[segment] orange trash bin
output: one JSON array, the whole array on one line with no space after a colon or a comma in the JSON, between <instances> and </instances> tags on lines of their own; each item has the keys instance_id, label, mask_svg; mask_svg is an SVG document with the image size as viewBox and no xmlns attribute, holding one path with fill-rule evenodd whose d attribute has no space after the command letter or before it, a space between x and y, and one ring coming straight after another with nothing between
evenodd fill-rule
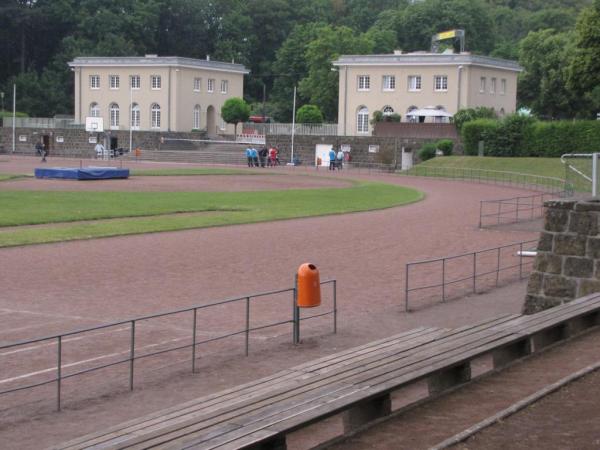
<instances>
[{"instance_id":1,"label":"orange trash bin","mask_svg":"<svg viewBox=\"0 0 600 450\"><path fill-rule=\"evenodd\" d=\"M297 306L301 308L307 308L320 306L321 302L320 279L319 272L315 265L310 263L305 263L300 266L297 273Z\"/></svg>"}]
</instances>

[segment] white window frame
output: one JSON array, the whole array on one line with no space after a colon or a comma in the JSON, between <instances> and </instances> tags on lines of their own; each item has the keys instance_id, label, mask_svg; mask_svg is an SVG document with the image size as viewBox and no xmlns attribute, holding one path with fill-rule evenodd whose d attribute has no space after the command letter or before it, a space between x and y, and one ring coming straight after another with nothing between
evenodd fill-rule
<instances>
[{"instance_id":1,"label":"white window frame","mask_svg":"<svg viewBox=\"0 0 600 450\"><path fill-rule=\"evenodd\" d=\"M98 75L90 75L89 78L90 85L90 89L95 90L101 89L100 88L100 76Z\"/></svg>"},{"instance_id":2,"label":"white window frame","mask_svg":"<svg viewBox=\"0 0 600 450\"><path fill-rule=\"evenodd\" d=\"M369 133L369 112L367 107L363 107L358 110L357 115L357 134L365 134Z\"/></svg>"},{"instance_id":3,"label":"white window frame","mask_svg":"<svg viewBox=\"0 0 600 450\"><path fill-rule=\"evenodd\" d=\"M151 80L151 89L154 90L160 90L162 85L162 80L160 75L152 75L150 76Z\"/></svg>"},{"instance_id":4,"label":"white window frame","mask_svg":"<svg viewBox=\"0 0 600 450\"><path fill-rule=\"evenodd\" d=\"M154 102L151 106L151 128L154 129L160 129L161 127L161 109L159 104L155 103Z\"/></svg>"},{"instance_id":5,"label":"white window frame","mask_svg":"<svg viewBox=\"0 0 600 450\"><path fill-rule=\"evenodd\" d=\"M202 79L198 77L195 77L193 81L193 91L196 92L200 92L201 88L201 83Z\"/></svg>"},{"instance_id":6,"label":"white window frame","mask_svg":"<svg viewBox=\"0 0 600 450\"><path fill-rule=\"evenodd\" d=\"M118 90L120 86L120 79L119 75L109 75L109 88L112 90Z\"/></svg>"},{"instance_id":7,"label":"white window frame","mask_svg":"<svg viewBox=\"0 0 600 450\"><path fill-rule=\"evenodd\" d=\"M490 81L490 89L489 93L491 94L495 94L496 90L496 78L494 77L492 77Z\"/></svg>"},{"instance_id":8,"label":"white window frame","mask_svg":"<svg viewBox=\"0 0 600 450\"><path fill-rule=\"evenodd\" d=\"M219 127L221 131L225 131L227 126L227 125L223 118L221 116L220 120L220 124Z\"/></svg>"},{"instance_id":9,"label":"white window frame","mask_svg":"<svg viewBox=\"0 0 600 450\"><path fill-rule=\"evenodd\" d=\"M411 92L418 92L422 90L422 79L421 75L409 75L408 78L408 91Z\"/></svg>"},{"instance_id":10,"label":"white window frame","mask_svg":"<svg viewBox=\"0 0 600 450\"><path fill-rule=\"evenodd\" d=\"M109 105L109 116L110 128L113 129L117 129L119 128L120 116L120 108L118 104L114 102Z\"/></svg>"},{"instance_id":11,"label":"white window frame","mask_svg":"<svg viewBox=\"0 0 600 450\"><path fill-rule=\"evenodd\" d=\"M193 109L193 124L192 128L195 129L200 129L201 112L201 108L200 105L195 105Z\"/></svg>"},{"instance_id":12,"label":"white window frame","mask_svg":"<svg viewBox=\"0 0 600 450\"><path fill-rule=\"evenodd\" d=\"M131 105L130 114L130 125L131 129L135 130L139 130L140 129L141 117L141 110L138 103L134 103Z\"/></svg>"},{"instance_id":13,"label":"white window frame","mask_svg":"<svg viewBox=\"0 0 600 450\"><path fill-rule=\"evenodd\" d=\"M395 113L394 108L389 105L387 105L382 108L382 114L385 116L389 116Z\"/></svg>"},{"instance_id":14,"label":"white window frame","mask_svg":"<svg viewBox=\"0 0 600 450\"><path fill-rule=\"evenodd\" d=\"M500 91L500 95L504 95L506 94L507 80L505 79L501 79Z\"/></svg>"},{"instance_id":15,"label":"white window frame","mask_svg":"<svg viewBox=\"0 0 600 450\"><path fill-rule=\"evenodd\" d=\"M227 94L228 90L228 80L221 80L221 94Z\"/></svg>"},{"instance_id":16,"label":"white window frame","mask_svg":"<svg viewBox=\"0 0 600 450\"><path fill-rule=\"evenodd\" d=\"M448 90L448 76L446 75L435 75L434 78L434 92L447 92ZM438 87L438 83L439 81L439 85Z\"/></svg>"},{"instance_id":17,"label":"white window frame","mask_svg":"<svg viewBox=\"0 0 600 450\"><path fill-rule=\"evenodd\" d=\"M383 75L382 80L382 90L388 92L390 92L395 91L396 83L395 75Z\"/></svg>"},{"instance_id":18,"label":"white window frame","mask_svg":"<svg viewBox=\"0 0 600 450\"><path fill-rule=\"evenodd\" d=\"M485 93L486 89L486 77L480 77L480 88L479 92L481 93Z\"/></svg>"},{"instance_id":19,"label":"white window frame","mask_svg":"<svg viewBox=\"0 0 600 450\"><path fill-rule=\"evenodd\" d=\"M370 91L370 75L358 75L357 78L357 90L360 91Z\"/></svg>"},{"instance_id":20,"label":"white window frame","mask_svg":"<svg viewBox=\"0 0 600 450\"><path fill-rule=\"evenodd\" d=\"M215 79L208 79L207 82L207 92L212 93L214 92Z\"/></svg>"},{"instance_id":21,"label":"white window frame","mask_svg":"<svg viewBox=\"0 0 600 450\"><path fill-rule=\"evenodd\" d=\"M141 89L141 79L140 75L131 75L130 78L130 89L134 90L138 90Z\"/></svg>"},{"instance_id":22,"label":"white window frame","mask_svg":"<svg viewBox=\"0 0 600 450\"><path fill-rule=\"evenodd\" d=\"M92 102L90 105L89 111L90 117L100 117L101 115L101 110L99 104L96 102Z\"/></svg>"}]
</instances>

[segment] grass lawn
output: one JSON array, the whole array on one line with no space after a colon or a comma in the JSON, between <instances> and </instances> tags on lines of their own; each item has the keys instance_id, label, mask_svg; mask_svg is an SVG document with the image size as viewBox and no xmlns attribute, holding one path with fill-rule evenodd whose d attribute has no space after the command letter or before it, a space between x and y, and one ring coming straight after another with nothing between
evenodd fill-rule
<instances>
[{"instance_id":1,"label":"grass lawn","mask_svg":"<svg viewBox=\"0 0 600 450\"><path fill-rule=\"evenodd\" d=\"M563 179L565 176L565 167L558 158L507 157L488 157L466 156L445 156L431 159L419 165L423 167L444 167L467 168L500 171L505 171L559 178Z\"/></svg>"},{"instance_id":2,"label":"grass lawn","mask_svg":"<svg viewBox=\"0 0 600 450\"><path fill-rule=\"evenodd\" d=\"M192 176L215 175L256 175L262 172L247 170L224 168L170 168L166 169L135 169L131 170L131 176Z\"/></svg>"},{"instance_id":3,"label":"grass lawn","mask_svg":"<svg viewBox=\"0 0 600 450\"><path fill-rule=\"evenodd\" d=\"M0 181L4 181L13 180L15 179L27 177L27 175L17 174L4 174L0 173Z\"/></svg>"},{"instance_id":4,"label":"grass lawn","mask_svg":"<svg viewBox=\"0 0 600 450\"><path fill-rule=\"evenodd\" d=\"M0 247L152 232L181 230L186 229L345 213L387 208L417 201L423 198L422 193L413 189L380 183L361 183L349 188L248 192L170 192L166 193L96 192L54 192L8 191L0 192L0 227L14 227L0 231ZM33 224L48 224L40 227L24 227Z\"/></svg>"}]
</instances>

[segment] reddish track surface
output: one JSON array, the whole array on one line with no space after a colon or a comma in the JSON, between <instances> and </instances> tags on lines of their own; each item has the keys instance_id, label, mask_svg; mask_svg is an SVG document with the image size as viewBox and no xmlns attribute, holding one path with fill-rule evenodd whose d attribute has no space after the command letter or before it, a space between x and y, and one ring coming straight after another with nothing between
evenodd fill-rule
<instances>
[{"instance_id":1,"label":"reddish track surface","mask_svg":"<svg viewBox=\"0 0 600 450\"><path fill-rule=\"evenodd\" d=\"M291 286L294 272L301 263L309 261L319 266L321 277L338 279L339 334L332 337L328 318L303 325L304 343L298 349L290 345L290 329L288 325L258 333L251 338L251 358L243 359L243 340L233 339L200 352L200 375L189 375L189 350L158 360L141 361L136 368L136 391L123 396L127 381L127 366L64 382L64 413L52 414L54 386L6 397L0 433L3 448L29 448L59 442L84 433L272 372L301 361L422 325L454 327L505 312L518 312L522 303L522 286L502 301L478 302L476 297L408 314L402 311L404 264L411 260L436 257L536 238L536 232L512 230L478 230L479 200L518 195L522 190L492 185L380 175L372 176L345 171L334 176L378 180L415 187L427 195L420 203L380 211L276 222L14 248L0 249L0 271L4 283L0 306L0 342L5 343L131 317L211 302L219 299ZM15 363L0 351L0 390L34 378L2 382L6 379L42 370L41 376L52 376L56 348L51 344L26 351L31 358ZM126 328L101 334L94 348L83 351L81 343L65 345L63 364L82 369L79 360L94 358L107 362L106 354L126 352L130 339ZM172 340L177 344L190 337L190 316L140 325L135 349ZM198 323L203 339L239 326L243 319L243 309L224 309ZM289 295L258 303L251 316L254 326L269 320L290 319ZM35 160L17 159L0 163L0 172L32 170ZM33 415L37 418L35 427L26 422ZM26 406L8 407L26 401Z\"/></svg>"}]
</instances>

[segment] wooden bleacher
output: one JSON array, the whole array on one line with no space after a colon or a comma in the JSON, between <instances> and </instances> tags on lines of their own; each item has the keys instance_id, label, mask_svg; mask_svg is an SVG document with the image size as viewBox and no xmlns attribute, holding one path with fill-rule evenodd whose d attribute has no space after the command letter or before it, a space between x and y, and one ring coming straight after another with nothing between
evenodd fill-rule
<instances>
[{"instance_id":1,"label":"wooden bleacher","mask_svg":"<svg viewBox=\"0 0 600 450\"><path fill-rule=\"evenodd\" d=\"M339 413L344 413L344 428L348 431L391 413L391 392L426 379L431 397L471 380L471 361L485 355L491 355L496 369L600 324L600 294L594 294L531 316L508 315L457 329L420 328L315 360L256 381L204 397L62 444L56 448L73 450L86 448L105 449L236 449L241 448L264 449L286 449L286 434Z\"/></svg>"}]
</instances>

